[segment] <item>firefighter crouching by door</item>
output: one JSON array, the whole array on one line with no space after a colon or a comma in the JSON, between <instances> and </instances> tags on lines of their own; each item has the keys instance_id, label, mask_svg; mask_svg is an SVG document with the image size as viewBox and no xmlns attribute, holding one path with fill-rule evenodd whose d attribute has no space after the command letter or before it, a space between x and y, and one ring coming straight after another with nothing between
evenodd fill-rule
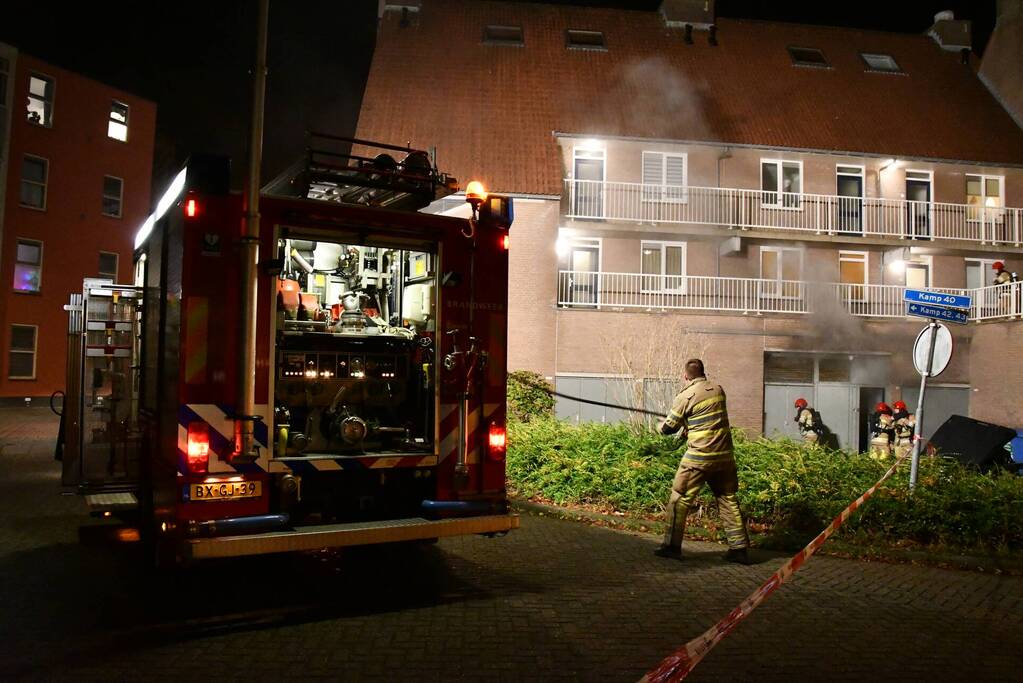
<instances>
[{"instance_id":1,"label":"firefighter crouching by door","mask_svg":"<svg viewBox=\"0 0 1023 683\"><path fill-rule=\"evenodd\" d=\"M900 400L893 403L894 412L892 416L893 420L894 436L894 456L900 457L908 453L912 448L913 440L915 429L915 415L909 413L906 404Z\"/></svg>"},{"instance_id":2,"label":"firefighter crouching by door","mask_svg":"<svg viewBox=\"0 0 1023 683\"><path fill-rule=\"evenodd\" d=\"M795 419L804 443L811 445L818 443L821 436L822 426L819 415L813 408L809 407L808 402L803 398L798 398L794 404L796 411L796 415Z\"/></svg>"},{"instance_id":3,"label":"firefighter crouching by door","mask_svg":"<svg viewBox=\"0 0 1023 683\"><path fill-rule=\"evenodd\" d=\"M687 516L704 484L709 485L716 499L729 548L724 560L749 565L748 550L749 542L747 530L737 500L738 481L724 390L718 385L707 380L702 360L690 359L685 366L685 385L675 398L670 412L660 427L660 433L667 435L680 432L680 438L688 438L686 451L674 478L666 512L667 527L662 545L654 553L661 557L682 559L681 547Z\"/></svg>"},{"instance_id":4,"label":"firefighter crouching by door","mask_svg":"<svg viewBox=\"0 0 1023 683\"><path fill-rule=\"evenodd\" d=\"M892 410L885 402L877 403L871 423L870 457L881 460L891 457L891 446L894 436L894 422Z\"/></svg>"}]
</instances>

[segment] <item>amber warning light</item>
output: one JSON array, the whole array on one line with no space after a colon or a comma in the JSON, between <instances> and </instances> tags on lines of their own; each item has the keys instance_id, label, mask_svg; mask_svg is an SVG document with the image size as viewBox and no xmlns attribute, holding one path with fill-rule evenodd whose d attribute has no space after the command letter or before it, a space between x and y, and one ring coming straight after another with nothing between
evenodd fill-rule
<instances>
[{"instance_id":1,"label":"amber warning light","mask_svg":"<svg viewBox=\"0 0 1023 683\"><path fill-rule=\"evenodd\" d=\"M197 200L193 198L188 198L185 204L185 213L187 217L192 218L197 216L198 212L198 205Z\"/></svg>"}]
</instances>

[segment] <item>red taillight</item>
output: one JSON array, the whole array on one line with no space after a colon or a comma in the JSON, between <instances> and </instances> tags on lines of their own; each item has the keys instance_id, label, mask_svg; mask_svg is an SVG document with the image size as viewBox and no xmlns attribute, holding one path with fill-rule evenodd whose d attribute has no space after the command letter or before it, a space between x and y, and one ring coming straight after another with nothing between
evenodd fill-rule
<instances>
[{"instance_id":1,"label":"red taillight","mask_svg":"<svg viewBox=\"0 0 1023 683\"><path fill-rule=\"evenodd\" d=\"M192 473L204 473L208 472L209 450L209 428L207 422L190 422L187 431L187 462L188 470Z\"/></svg>"},{"instance_id":2,"label":"red taillight","mask_svg":"<svg viewBox=\"0 0 1023 683\"><path fill-rule=\"evenodd\" d=\"M186 216L191 218L196 216L198 212L198 205L197 200L193 198L186 199L185 210Z\"/></svg>"},{"instance_id":3,"label":"red taillight","mask_svg":"<svg viewBox=\"0 0 1023 683\"><path fill-rule=\"evenodd\" d=\"M504 426L497 423L490 423L488 439L490 457L495 460L501 460L505 457L507 444L506 430Z\"/></svg>"},{"instance_id":4,"label":"red taillight","mask_svg":"<svg viewBox=\"0 0 1023 683\"><path fill-rule=\"evenodd\" d=\"M501 237L501 245L504 250L508 250L510 247L510 238L507 234Z\"/></svg>"}]
</instances>

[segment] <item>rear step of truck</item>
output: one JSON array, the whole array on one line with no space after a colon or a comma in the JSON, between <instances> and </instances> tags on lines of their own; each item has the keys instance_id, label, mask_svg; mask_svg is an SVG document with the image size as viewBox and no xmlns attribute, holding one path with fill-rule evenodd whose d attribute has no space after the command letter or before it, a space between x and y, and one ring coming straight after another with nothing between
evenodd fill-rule
<instances>
[{"instance_id":1,"label":"rear step of truck","mask_svg":"<svg viewBox=\"0 0 1023 683\"><path fill-rule=\"evenodd\" d=\"M132 511L138 509L138 501L134 493L127 491L120 492L110 492L87 494L85 500L91 515L96 516L107 516L111 514Z\"/></svg>"}]
</instances>

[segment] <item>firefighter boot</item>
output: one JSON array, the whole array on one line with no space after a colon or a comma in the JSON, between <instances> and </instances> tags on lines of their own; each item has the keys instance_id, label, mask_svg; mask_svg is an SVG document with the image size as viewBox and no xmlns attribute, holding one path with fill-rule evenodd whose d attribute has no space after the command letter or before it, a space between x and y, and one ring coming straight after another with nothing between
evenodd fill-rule
<instances>
[{"instance_id":1,"label":"firefighter boot","mask_svg":"<svg viewBox=\"0 0 1023 683\"><path fill-rule=\"evenodd\" d=\"M679 561L683 560L683 556L680 547L674 547L667 545L661 545L654 551L654 555L664 558L680 560Z\"/></svg>"},{"instance_id":2,"label":"firefighter boot","mask_svg":"<svg viewBox=\"0 0 1023 683\"><path fill-rule=\"evenodd\" d=\"M725 561L745 565L750 565L752 562L749 557L747 548L730 548L724 557Z\"/></svg>"}]
</instances>

